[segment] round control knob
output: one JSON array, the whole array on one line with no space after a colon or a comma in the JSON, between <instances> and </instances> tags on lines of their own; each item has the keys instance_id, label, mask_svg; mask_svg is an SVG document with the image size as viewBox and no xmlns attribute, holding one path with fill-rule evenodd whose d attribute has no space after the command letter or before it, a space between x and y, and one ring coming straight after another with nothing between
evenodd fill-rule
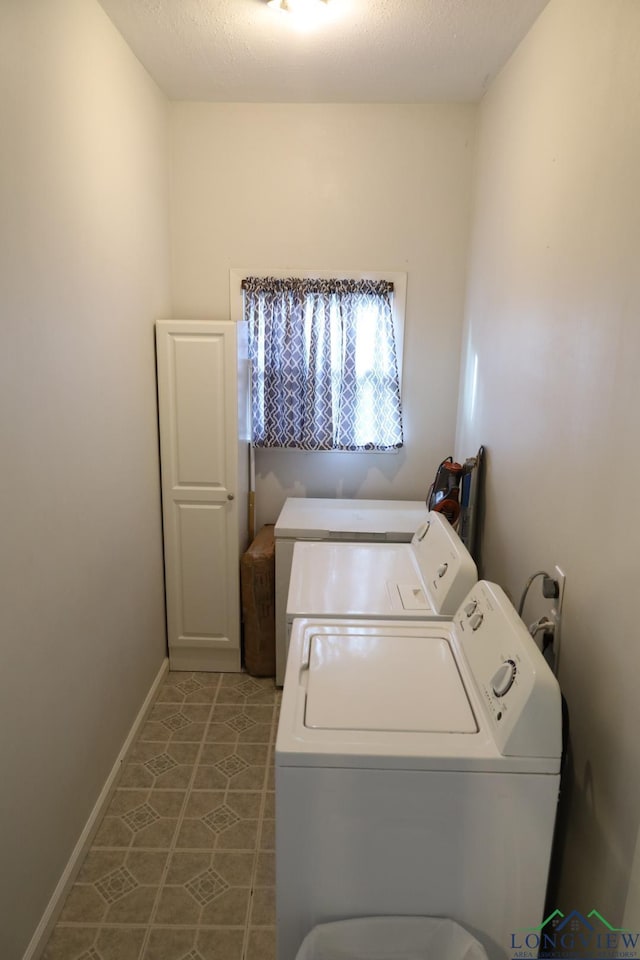
<instances>
[{"instance_id":1,"label":"round control knob","mask_svg":"<svg viewBox=\"0 0 640 960\"><path fill-rule=\"evenodd\" d=\"M468 619L475 612L477 605L477 600L472 600L464 606L464 611Z\"/></svg>"},{"instance_id":2,"label":"round control knob","mask_svg":"<svg viewBox=\"0 0 640 960\"><path fill-rule=\"evenodd\" d=\"M515 679L516 673L516 665L514 661L509 659L503 662L492 678L491 685L493 692L496 697L503 697L511 687Z\"/></svg>"},{"instance_id":3,"label":"round control knob","mask_svg":"<svg viewBox=\"0 0 640 960\"><path fill-rule=\"evenodd\" d=\"M445 562L440 565L437 569L437 576L440 578L444 577L447 571L448 567L448 563Z\"/></svg>"}]
</instances>

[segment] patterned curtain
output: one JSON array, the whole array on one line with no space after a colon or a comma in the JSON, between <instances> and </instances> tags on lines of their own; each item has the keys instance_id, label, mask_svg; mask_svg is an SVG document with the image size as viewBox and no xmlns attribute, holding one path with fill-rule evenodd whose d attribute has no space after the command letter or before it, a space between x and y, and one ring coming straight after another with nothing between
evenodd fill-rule
<instances>
[{"instance_id":1,"label":"patterned curtain","mask_svg":"<svg viewBox=\"0 0 640 960\"><path fill-rule=\"evenodd\" d=\"M249 353L252 369L252 403L253 441L256 446L294 448L309 450L390 450L403 446L403 435L398 371L391 303L393 284L386 281L252 278L243 280L244 309L249 331Z\"/></svg>"}]
</instances>

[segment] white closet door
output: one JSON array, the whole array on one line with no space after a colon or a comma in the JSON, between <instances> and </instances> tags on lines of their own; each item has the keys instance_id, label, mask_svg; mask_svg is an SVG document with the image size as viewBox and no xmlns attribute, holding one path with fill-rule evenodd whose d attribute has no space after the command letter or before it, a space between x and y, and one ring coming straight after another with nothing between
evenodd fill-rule
<instances>
[{"instance_id":1,"label":"white closet door","mask_svg":"<svg viewBox=\"0 0 640 960\"><path fill-rule=\"evenodd\" d=\"M240 670L239 547L238 538L238 445L236 324L229 322L196 321L159 321L156 326L167 613L170 665L173 670Z\"/></svg>"}]
</instances>

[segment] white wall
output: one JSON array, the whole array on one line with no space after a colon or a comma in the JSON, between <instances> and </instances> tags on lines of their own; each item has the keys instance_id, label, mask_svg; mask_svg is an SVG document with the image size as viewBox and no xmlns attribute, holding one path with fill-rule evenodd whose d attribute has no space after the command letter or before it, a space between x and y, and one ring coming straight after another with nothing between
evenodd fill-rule
<instances>
[{"instance_id":1,"label":"white wall","mask_svg":"<svg viewBox=\"0 0 640 960\"><path fill-rule=\"evenodd\" d=\"M172 135L172 291L176 316L192 318L229 318L229 268L396 270L408 273L403 389L406 445L399 454L377 455L257 451L257 524L274 521L287 495L423 498L439 461L453 451L476 112L470 105L433 105L213 104L175 103L170 106Z\"/></svg>"},{"instance_id":2,"label":"white wall","mask_svg":"<svg viewBox=\"0 0 640 960\"><path fill-rule=\"evenodd\" d=\"M517 600L529 573L559 563L567 572L560 676L571 714L574 771L559 892L560 908L599 909L611 923L621 922L640 813L640 725L638 617L638 512L634 496L640 480L640 401L637 365L640 354L640 46L640 4L635 0L552 0L486 96L481 106L477 190L466 316L465 358L457 446L459 454L484 442L488 448L488 463L483 554L485 575L502 583ZM477 390L470 390L477 356Z\"/></svg>"},{"instance_id":3,"label":"white wall","mask_svg":"<svg viewBox=\"0 0 640 960\"><path fill-rule=\"evenodd\" d=\"M166 103L94 0L17 0L0 4L0 111L3 119L0 158L0 306L2 329L0 356L0 426L2 513L0 560L1 651L0 656L0 905L0 954L4 960L21 958L165 654L165 638L154 365L153 320L169 312Z\"/></svg>"}]
</instances>

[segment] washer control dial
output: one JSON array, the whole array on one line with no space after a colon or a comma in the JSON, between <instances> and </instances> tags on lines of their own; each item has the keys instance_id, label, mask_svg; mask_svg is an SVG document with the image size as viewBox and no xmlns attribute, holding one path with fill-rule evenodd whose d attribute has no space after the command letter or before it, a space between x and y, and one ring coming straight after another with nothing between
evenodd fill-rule
<instances>
[{"instance_id":1,"label":"washer control dial","mask_svg":"<svg viewBox=\"0 0 640 960\"><path fill-rule=\"evenodd\" d=\"M515 679L516 673L516 665L513 660L509 659L503 662L492 678L491 685L493 692L496 697L503 697L511 687Z\"/></svg>"},{"instance_id":2,"label":"washer control dial","mask_svg":"<svg viewBox=\"0 0 640 960\"><path fill-rule=\"evenodd\" d=\"M437 574L438 578L442 578L446 574L448 567L448 563L444 562L437 569Z\"/></svg>"},{"instance_id":3,"label":"washer control dial","mask_svg":"<svg viewBox=\"0 0 640 960\"><path fill-rule=\"evenodd\" d=\"M474 599L465 605L464 611L468 619L475 612L477 605L477 600Z\"/></svg>"},{"instance_id":4,"label":"washer control dial","mask_svg":"<svg viewBox=\"0 0 640 960\"><path fill-rule=\"evenodd\" d=\"M470 618L469 622L474 633L481 625L485 616L481 613L474 613Z\"/></svg>"}]
</instances>

